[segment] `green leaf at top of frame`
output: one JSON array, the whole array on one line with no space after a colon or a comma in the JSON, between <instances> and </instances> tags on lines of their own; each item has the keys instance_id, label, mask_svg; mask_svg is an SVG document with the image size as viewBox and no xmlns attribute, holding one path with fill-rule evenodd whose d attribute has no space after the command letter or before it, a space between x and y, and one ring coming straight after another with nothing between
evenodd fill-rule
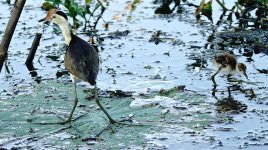
<instances>
[{"instance_id":1,"label":"green leaf at top of frame","mask_svg":"<svg viewBox=\"0 0 268 150\"><path fill-rule=\"evenodd\" d=\"M195 13L196 16L200 14L203 9L205 4L205 0L202 0L200 3L200 4Z\"/></svg>"},{"instance_id":2,"label":"green leaf at top of frame","mask_svg":"<svg viewBox=\"0 0 268 150\"><path fill-rule=\"evenodd\" d=\"M83 17L84 19L87 13L87 10L84 8L83 7L79 7L77 11L77 13Z\"/></svg>"},{"instance_id":3,"label":"green leaf at top of frame","mask_svg":"<svg viewBox=\"0 0 268 150\"><path fill-rule=\"evenodd\" d=\"M209 2L205 4L203 8L202 13L211 13L212 11L212 0L209 1Z\"/></svg>"},{"instance_id":4,"label":"green leaf at top of frame","mask_svg":"<svg viewBox=\"0 0 268 150\"><path fill-rule=\"evenodd\" d=\"M72 0L72 8L73 6L75 10L78 11L79 6L78 3L77 3Z\"/></svg>"},{"instance_id":5,"label":"green leaf at top of frame","mask_svg":"<svg viewBox=\"0 0 268 150\"><path fill-rule=\"evenodd\" d=\"M87 4L91 3L92 0L85 0L86 5Z\"/></svg>"},{"instance_id":6,"label":"green leaf at top of frame","mask_svg":"<svg viewBox=\"0 0 268 150\"><path fill-rule=\"evenodd\" d=\"M77 9L76 11L75 7L72 6L68 8L69 13L67 14L72 17L76 17L77 15Z\"/></svg>"},{"instance_id":7,"label":"green leaf at top of frame","mask_svg":"<svg viewBox=\"0 0 268 150\"><path fill-rule=\"evenodd\" d=\"M73 0L65 0L64 5L68 10L69 11L68 15L72 17L76 17L79 12L79 7L78 3L77 3Z\"/></svg>"},{"instance_id":8,"label":"green leaf at top of frame","mask_svg":"<svg viewBox=\"0 0 268 150\"><path fill-rule=\"evenodd\" d=\"M210 13L212 13L212 0L208 1L210 2L205 3L205 0L202 0L199 7L197 9L195 13L196 16L200 14L202 11L203 15L205 12L205 14Z\"/></svg>"},{"instance_id":9,"label":"green leaf at top of frame","mask_svg":"<svg viewBox=\"0 0 268 150\"><path fill-rule=\"evenodd\" d=\"M266 4L268 3L268 0L256 0L261 3Z\"/></svg>"},{"instance_id":10,"label":"green leaf at top of frame","mask_svg":"<svg viewBox=\"0 0 268 150\"><path fill-rule=\"evenodd\" d=\"M62 3L62 0L45 0L48 2L54 3L52 4L56 6Z\"/></svg>"},{"instance_id":11,"label":"green leaf at top of frame","mask_svg":"<svg viewBox=\"0 0 268 150\"><path fill-rule=\"evenodd\" d=\"M209 2L205 4L202 10L202 14L207 17L211 22L212 20L212 0L209 1Z\"/></svg>"},{"instance_id":12,"label":"green leaf at top of frame","mask_svg":"<svg viewBox=\"0 0 268 150\"><path fill-rule=\"evenodd\" d=\"M51 3L47 1L43 3L41 7L41 9L48 11L51 9L56 8L54 7L56 6Z\"/></svg>"},{"instance_id":13,"label":"green leaf at top of frame","mask_svg":"<svg viewBox=\"0 0 268 150\"><path fill-rule=\"evenodd\" d=\"M71 1L69 0L65 0L64 5L67 9L71 7Z\"/></svg>"}]
</instances>

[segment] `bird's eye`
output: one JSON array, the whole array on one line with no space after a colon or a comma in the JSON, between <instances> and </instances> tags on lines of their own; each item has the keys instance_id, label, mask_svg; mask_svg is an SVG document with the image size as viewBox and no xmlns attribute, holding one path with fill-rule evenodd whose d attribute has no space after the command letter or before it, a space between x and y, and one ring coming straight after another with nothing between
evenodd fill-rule
<instances>
[{"instance_id":1,"label":"bird's eye","mask_svg":"<svg viewBox=\"0 0 268 150\"><path fill-rule=\"evenodd\" d=\"M57 17L55 16L52 17L53 19Z\"/></svg>"}]
</instances>

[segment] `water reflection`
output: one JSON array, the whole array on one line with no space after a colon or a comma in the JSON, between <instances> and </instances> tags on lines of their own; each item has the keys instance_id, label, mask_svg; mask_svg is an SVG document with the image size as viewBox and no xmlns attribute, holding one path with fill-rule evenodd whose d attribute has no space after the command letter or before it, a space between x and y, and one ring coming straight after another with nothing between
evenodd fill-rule
<instances>
[{"instance_id":1,"label":"water reflection","mask_svg":"<svg viewBox=\"0 0 268 150\"><path fill-rule=\"evenodd\" d=\"M33 63L27 63L25 64L28 70L30 75L31 75L32 79L39 84L41 82L42 78L41 76L38 76L38 74L36 70L38 70L34 67Z\"/></svg>"},{"instance_id":2,"label":"water reflection","mask_svg":"<svg viewBox=\"0 0 268 150\"><path fill-rule=\"evenodd\" d=\"M217 112L226 112L230 111L237 112L245 112L247 109L247 105L237 100L232 97L231 92L233 91L237 91L237 89L240 89L240 86L230 86L228 87L227 88L228 96L226 97L222 97L224 98L220 99L214 94L216 93L215 90L213 94L212 94L217 101L215 105L216 105L216 108Z\"/></svg>"},{"instance_id":3,"label":"water reflection","mask_svg":"<svg viewBox=\"0 0 268 150\"><path fill-rule=\"evenodd\" d=\"M12 75L14 71L13 67L12 66L8 60L6 60L5 64L4 62L5 74L6 79L7 78L12 77Z\"/></svg>"},{"instance_id":4,"label":"water reflection","mask_svg":"<svg viewBox=\"0 0 268 150\"><path fill-rule=\"evenodd\" d=\"M33 63L27 63L26 66L28 70L31 75L31 77L35 77L39 74L34 70L38 70L33 66Z\"/></svg>"},{"instance_id":5,"label":"water reflection","mask_svg":"<svg viewBox=\"0 0 268 150\"><path fill-rule=\"evenodd\" d=\"M166 0L158 1L160 0L157 0L153 1L154 4L161 3L159 7L157 9L156 7L155 14L171 14L176 8L177 7L178 7L177 11L178 13L182 11L181 10L180 7L179 7L181 3L180 0ZM171 9L170 7L171 3L172 5L174 1L174 5Z\"/></svg>"}]
</instances>

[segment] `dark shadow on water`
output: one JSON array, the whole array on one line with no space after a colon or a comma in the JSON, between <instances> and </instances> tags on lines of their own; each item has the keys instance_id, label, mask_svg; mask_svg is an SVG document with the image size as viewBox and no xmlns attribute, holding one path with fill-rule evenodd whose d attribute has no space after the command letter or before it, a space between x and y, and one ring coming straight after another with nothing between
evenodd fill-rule
<instances>
[{"instance_id":1,"label":"dark shadow on water","mask_svg":"<svg viewBox=\"0 0 268 150\"><path fill-rule=\"evenodd\" d=\"M6 61L4 64L5 72L7 74L13 74L11 73L15 71L14 70L12 66L11 64L10 66L10 62Z\"/></svg>"},{"instance_id":2,"label":"dark shadow on water","mask_svg":"<svg viewBox=\"0 0 268 150\"><path fill-rule=\"evenodd\" d=\"M69 74L67 70L63 70L61 71L57 71L56 76L58 78L62 77L64 75L68 75Z\"/></svg>"},{"instance_id":3,"label":"dark shadow on water","mask_svg":"<svg viewBox=\"0 0 268 150\"><path fill-rule=\"evenodd\" d=\"M29 73L34 81L38 83L38 84L42 81L42 77L40 76L38 76L38 74L36 70L38 70L38 69L34 67L33 63L27 63L25 64L27 68L29 71Z\"/></svg>"},{"instance_id":4,"label":"dark shadow on water","mask_svg":"<svg viewBox=\"0 0 268 150\"><path fill-rule=\"evenodd\" d=\"M34 70L38 70L33 66L33 63L27 63L25 64L27 68L28 69L30 74L31 74L31 77L35 77L39 74Z\"/></svg>"},{"instance_id":5,"label":"dark shadow on water","mask_svg":"<svg viewBox=\"0 0 268 150\"><path fill-rule=\"evenodd\" d=\"M212 94L213 96L217 101L215 105L216 105L216 108L217 112L221 113L224 112L228 112L230 111L238 113L242 112L246 112L247 108L247 105L237 100L232 97L231 92L233 91L237 91L237 88L240 88L240 86L231 86L227 87L228 96L221 99L220 99L215 95L216 93L216 89L214 89L214 93Z\"/></svg>"},{"instance_id":6,"label":"dark shadow on water","mask_svg":"<svg viewBox=\"0 0 268 150\"><path fill-rule=\"evenodd\" d=\"M155 9L155 14L169 14L174 13L175 10L177 10L176 13L182 13L183 11L183 7L181 5L181 1L179 0L156 0L152 2L155 4L160 4L160 6ZM174 6L173 4L174 2ZM187 2L186 4L188 4Z\"/></svg>"}]
</instances>

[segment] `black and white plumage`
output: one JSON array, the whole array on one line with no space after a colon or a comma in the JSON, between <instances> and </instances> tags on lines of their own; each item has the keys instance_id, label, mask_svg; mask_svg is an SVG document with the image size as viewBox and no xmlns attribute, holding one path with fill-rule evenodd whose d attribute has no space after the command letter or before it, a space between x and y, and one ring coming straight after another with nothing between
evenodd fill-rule
<instances>
[{"instance_id":1,"label":"black and white plumage","mask_svg":"<svg viewBox=\"0 0 268 150\"><path fill-rule=\"evenodd\" d=\"M97 52L95 48L91 45L77 36L72 33L68 21L66 14L61 11L59 11L55 9L50 9L52 10L48 11L47 16L43 19L39 20L39 22L44 21L49 22L47 21L52 22L58 25L60 28L64 37L66 43L68 47L67 46L66 52L64 58L64 63L66 68L71 75L72 75L74 84L74 90L75 98L73 107L71 112L67 120L60 123L66 123L71 122L72 116L78 102L76 90L76 83L77 79L80 79L86 82L88 82L92 85L95 85L95 99L97 104L102 110L106 115L111 123L116 123L111 117L103 106L100 104L97 92L96 80L99 69L99 57Z\"/></svg>"}]
</instances>

